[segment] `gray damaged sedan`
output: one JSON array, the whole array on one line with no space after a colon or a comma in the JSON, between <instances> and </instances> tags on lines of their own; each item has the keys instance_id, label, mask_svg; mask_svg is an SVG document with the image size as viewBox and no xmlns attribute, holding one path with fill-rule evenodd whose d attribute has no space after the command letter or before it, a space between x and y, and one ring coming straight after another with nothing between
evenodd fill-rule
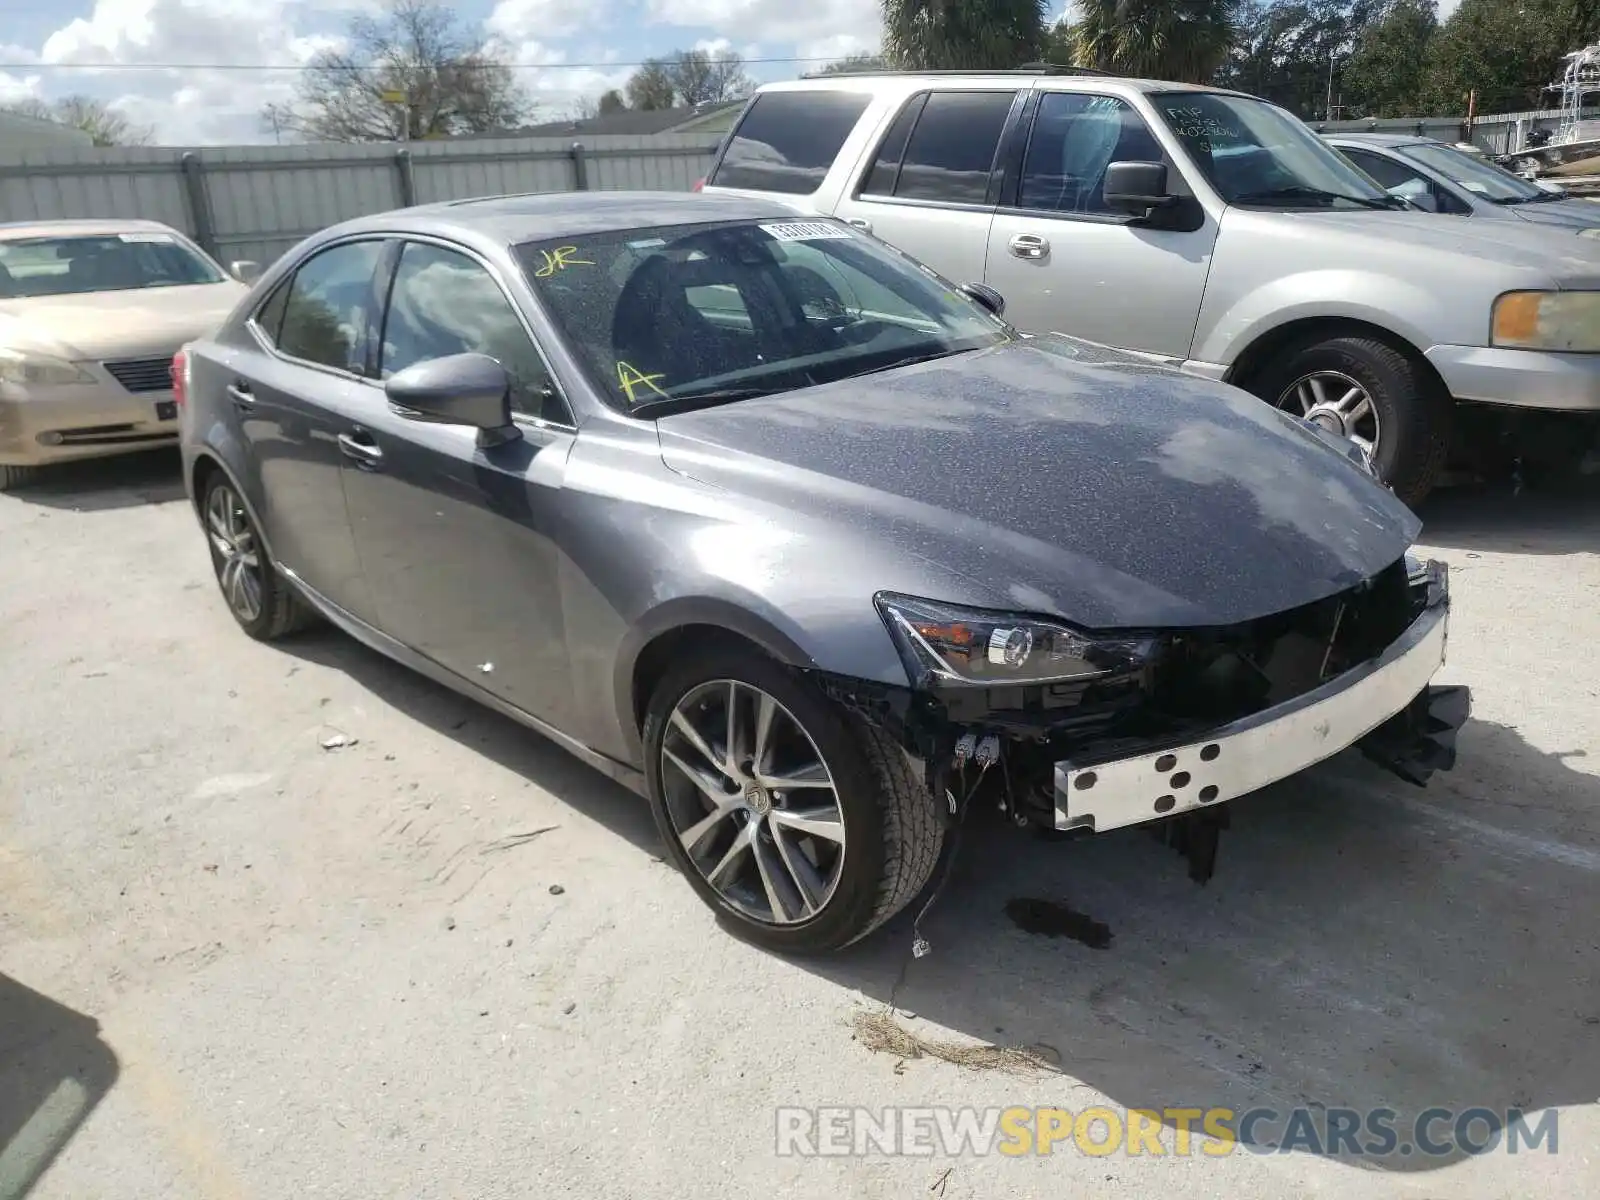
<instances>
[{"instance_id":1,"label":"gray damaged sedan","mask_svg":"<svg viewBox=\"0 0 1600 1200\"><path fill-rule=\"evenodd\" d=\"M284 256L212 338L191 343L174 363L187 481L227 606L248 635L270 641L321 617L404 664L520 721L647 796L672 857L707 904L753 940L786 952L828 951L862 938L928 885L950 831L982 807L1022 829L1081 836L1151 822L1208 878L1228 802L1355 745L1417 784L1451 764L1466 693L1430 684L1446 656L1446 569L1409 553L1420 524L1339 442L1235 390L1065 339L1018 336L990 289L956 285L856 229L750 198L611 194L487 198L393 212L328 229Z\"/></svg>"}]
</instances>

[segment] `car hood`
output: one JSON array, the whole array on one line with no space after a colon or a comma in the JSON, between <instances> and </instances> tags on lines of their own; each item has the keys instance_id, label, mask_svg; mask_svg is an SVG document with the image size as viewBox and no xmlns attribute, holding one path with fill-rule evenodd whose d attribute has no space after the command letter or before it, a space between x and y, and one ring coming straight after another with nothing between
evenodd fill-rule
<instances>
[{"instance_id":1,"label":"car hood","mask_svg":"<svg viewBox=\"0 0 1600 1200\"><path fill-rule=\"evenodd\" d=\"M1421 528L1409 509L1316 434L1243 392L1054 335L852 380L660 419L662 455L671 468L798 521L822 521L840 537L868 537L887 555L909 556L945 570L951 593L932 598L1054 614L1091 629L1228 625L1296 607L1349 587L1397 561Z\"/></svg>"},{"instance_id":2,"label":"car hood","mask_svg":"<svg viewBox=\"0 0 1600 1200\"><path fill-rule=\"evenodd\" d=\"M1238 225L1241 233L1260 225L1262 217L1276 227L1292 221L1295 234L1332 244L1335 238L1342 257L1354 264L1393 262L1398 243L1408 252L1545 272L1555 281L1587 285L1600 278L1600 242L1569 236L1565 232L1529 222L1477 221L1470 218L1449 218L1418 211L1392 211L1267 213L1235 208L1229 210L1228 223Z\"/></svg>"},{"instance_id":3,"label":"car hood","mask_svg":"<svg viewBox=\"0 0 1600 1200\"><path fill-rule=\"evenodd\" d=\"M74 360L94 360L172 354L185 342L206 335L222 322L249 289L234 280L219 283L0 300L0 346Z\"/></svg>"},{"instance_id":4,"label":"car hood","mask_svg":"<svg viewBox=\"0 0 1600 1200\"><path fill-rule=\"evenodd\" d=\"M1504 206L1504 210L1524 221L1537 226L1551 226L1574 229L1600 227L1600 204L1590 200L1571 198L1551 201L1540 201L1523 204Z\"/></svg>"}]
</instances>

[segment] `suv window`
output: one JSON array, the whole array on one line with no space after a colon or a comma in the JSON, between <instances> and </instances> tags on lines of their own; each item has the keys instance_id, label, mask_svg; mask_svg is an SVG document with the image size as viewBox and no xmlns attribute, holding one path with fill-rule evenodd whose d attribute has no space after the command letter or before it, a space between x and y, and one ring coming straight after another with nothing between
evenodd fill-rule
<instances>
[{"instance_id":1,"label":"suv window","mask_svg":"<svg viewBox=\"0 0 1600 1200\"><path fill-rule=\"evenodd\" d=\"M469 255L428 243L406 243L393 282L383 328L379 376L385 378L416 363L462 353L482 353L498 361L512 379L511 401L515 412L570 424L542 359L509 298L489 272Z\"/></svg>"},{"instance_id":2,"label":"suv window","mask_svg":"<svg viewBox=\"0 0 1600 1200\"><path fill-rule=\"evenodd\" d=\"M277 345L285 355L359 374L365 373L366 354L374 310L373 279L383 245L379 240L340 244L315 254L298 267L288 288Z\"/></svg>"},{"instance_id":3,"label":"suv window","mask_svg":"<svg viewBox=\"0 0 1600 1200\"><path fill-rule=\"evenodd\" d=\"M1104 202L1103 189L1107 166L1116 161L1165 162L1165 155L1142 117L1129 104L1115 97L1082 93L1051 92L1041 95L1024 162L1017 201L1020 207L1070 213L1109 215L1113 212Z\"/></svg>"},{"instance_id":4,"label":"suv window","mask_svg":"<svg viewBox=\"0 0 1600 1200\"><path fill-rule=\"evenodd\" d=\"M820 187L837 154L869 103L868 94L838 91L781 91L759 94L738 125L709 182L714 186L801 195L812 193Z\"/></svg>"},{"instance_id":5,"label":"suv window","mask_svg":"<svg viewBox=\"0 0 1600 1200\"><path fill-rule=\"evenodd\" d=\"M1014 91L958 91L929 93L911 132L898 173L874 171L863 193L888 194L901 198L975 204L984 204L1003 128L1016 95ZM892 127L883 147L887 150L897 131ZM877 192L887 180L893 191Z\"/></svg>"}]
</instances>

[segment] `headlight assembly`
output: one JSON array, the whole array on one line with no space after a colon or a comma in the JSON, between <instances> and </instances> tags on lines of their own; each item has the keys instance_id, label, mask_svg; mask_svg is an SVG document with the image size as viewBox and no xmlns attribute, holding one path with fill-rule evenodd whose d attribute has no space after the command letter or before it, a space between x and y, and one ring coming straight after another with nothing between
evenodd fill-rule
<instances>
[{"instance_id":1,"label":"headlight assembly","mask_svg":"<svg viewBox=\"0 0 1600 1200\"><path fill-rule=\"evenodd\" d=\"M1495 302L1492 320L1491 344L1498 347L1531 349L1557 352L1600 353L1600 291L1540 292L1503 293Z\"/></svg>"},{"instance_id":2,"label":"headlight assembly","mask_svg":"<svg viewBox=\"0 0 1600 1200\"><path fill-rule=\"evenodd\" d=\"M95 377L76 364L66 360L0 348L0 382L25 387L66 385L94 383Z\"/></svg>"},{"instance_id":3,"label":"headlight assembly","mask_svg":"<svg viewBox=\"0 0 1600 1200\"><path fill-rule=\"evenodd\" d=\"M1095 638L1061 623L1039 618L957 606L891 593L879 593L875 601L900 651L914 686L992 686L1085 682L1140 670L1157 644L1153 638Z\"/></svg>"}]
</instances>

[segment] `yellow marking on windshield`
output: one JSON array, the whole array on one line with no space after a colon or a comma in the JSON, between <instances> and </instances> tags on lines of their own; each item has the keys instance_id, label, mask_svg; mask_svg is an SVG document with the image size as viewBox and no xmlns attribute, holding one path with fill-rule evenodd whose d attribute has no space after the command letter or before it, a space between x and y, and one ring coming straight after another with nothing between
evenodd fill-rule
<instances>
[{"instance_id":1,"label":"yellow marking on windshield","mask_svg":"<svg viewBox=\"0 0 1600 1200\"><path fill-rule=\"evenodd\" d=\"M575 265L595 265L592 261L573 257L580 252L577 246L564 246L549 250L539 250L544 264L535 271L535 278L548 278L560 271Z\"/></svg>"},{"instance_id":2,"label":"yellow marking on windshield","mask_svg":"<svg viewBox=\"0 0 1600 1200\"><path fill-rule=\"evenodd\" d=\"M626 362L615 363L619 385L625 393L630 405L638 404L637 391L641 387L658 396L666 398L668 394L658 386L656 382L665 377L663 373L644 374Z\"/></svg>"}]
</instances>

